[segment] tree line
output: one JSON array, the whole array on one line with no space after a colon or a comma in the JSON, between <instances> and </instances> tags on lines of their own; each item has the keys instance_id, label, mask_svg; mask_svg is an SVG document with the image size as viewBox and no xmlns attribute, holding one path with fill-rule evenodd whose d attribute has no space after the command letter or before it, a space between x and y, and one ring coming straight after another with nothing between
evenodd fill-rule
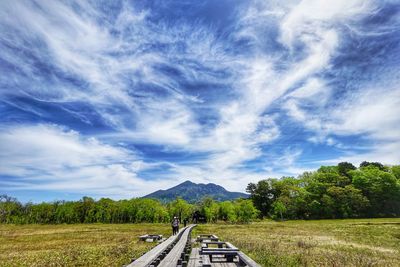
<instances>
[{"instance_id":1,"label":"tree line","mask_svg":"<svg viewBox=\"0 0 400 267\"><path fill-rule=\"evenodd\" d=\"M221 220L232 222L248 222L254 219L258 216L258 211L254 206L252 201L247 199L240 199L233 201L217 202L208 197L195 204L190 204L179 197L175 201L165 204L155 199L139 198L115 201L108 198L103 198L97 201L90 197L84 197L78 201L65 201L45 202L36 204L30 203L23 204L16 199L3 194L0 198L0 223L23 224L60 224L64 223L68 224L81 223L140 223L144 222L155 223L163 223L170 222L173 216L178 216L182 222L186 219L191 222L195 213L206 222L214 222Z\"/></svg>"},{"instance_id":2,"label":"tree line","mask_svg":"<svg viewBox=\"0 0 400 267\"><path fill-rule=\"evenodd\" d=\"M186 219L191 220L194 214L206 222L226 221L244 223L258 218L289 219L317 219L340 218L379 217L400 217L400 165L392 166L385 166L377 162L364 162L357 168L349 162L343 162L335 166L322 166L317 171L304 173L298 177L269 178L248 185L246 191L251 194L249 199L239 199L232 201L217 202L211 198L207 197L195 204L191 204L180 198L166 204L155 199L139 198L115 201L108 198L102 198L97 201L89 197L84 197L78 201L60 201L23 204L16 199L6 195L0 195L0 223L26 224L31 223L37 224L86 223L161 223L170 222L173 216L178 216L182 221Z\"/></svg>"},{"instance_id":3,"label":"tree line","mask_svg":"<svg viewBox=\"0 0 400 267\"><path fill-rule=\"evenodd\" d=\"M283 177L279 179L268 178L257 183L250 183L247 187L247 192L251 194L251 198L254 204L259 211L261 217L271 217L277 219L323 219L373 217L400 217L400 165L392 166L385 166L378 162L364 162L357 168L349 162L342 162L335 166L323 166L314 172L306 172L296 178L292 177Z\"/></svg>"}]
</instances>

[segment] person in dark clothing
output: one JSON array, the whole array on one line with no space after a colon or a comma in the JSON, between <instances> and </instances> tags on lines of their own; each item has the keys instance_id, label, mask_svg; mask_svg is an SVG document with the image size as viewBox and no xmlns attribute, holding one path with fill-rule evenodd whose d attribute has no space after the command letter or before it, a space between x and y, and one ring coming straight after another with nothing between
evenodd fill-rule
<instances>
[{"instance_id":1,"label":"person in dark clothing","mask_svg":"<svg viewBox=\"0 0 400 267\"><path fill-rule=\"evenodd\" d=\"M172 221L171 224L173 232L173 235L177 234L179 231L179 221L177 217L175 216Z\"/></svg>"},{"instance_id":2,"label":"person in dark clothing","mask_svg":"<svg viewBox=\"0 0 400 267\"><path fill-rule=\"evenodd\" d=\"M184 222L184 227L186 227L188 220L186 217L183 222Z\"/></svg>"}]
</instances>

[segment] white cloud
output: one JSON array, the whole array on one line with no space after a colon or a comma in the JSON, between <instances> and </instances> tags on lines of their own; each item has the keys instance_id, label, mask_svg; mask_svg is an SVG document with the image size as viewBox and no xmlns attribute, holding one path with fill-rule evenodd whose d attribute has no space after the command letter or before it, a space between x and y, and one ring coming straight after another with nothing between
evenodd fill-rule
<instances>
[{"instance_id":1,"label":"white cloud","mask_svg":"<svg viewBox=\"0 0 400 267\"><path fill-rule=\"evenodd\" d=\"M167 186L168 181L147 181L139 178L136 173L147 168L152 168L151 164L145 163L134 154L126 149L105 144L93 138L86 138L74 131L70 131L57 126L40 124L33 126L18 126L3 128L0 134L0 143L2 148L0 152L0 175L15 177L12 182L2 181L3 187L10 189L41 190L51 190L105 196L111 196L117 198L139 196L157 189L161 185Z\"/></svg>"},{"instance_id":2,"label":"white cloud","mask_svg":"<svg viewBox=\"0 0 400 267\"><path fill-rule=\"evenodd\" d=\"M388 142L378 142L369 146L364 148L368 152L360 152L356 153L352 152L349 152L342 156L328 160L318 161L318 163L323 164L337 164L344 161L354 163L352 164L359 165L362 161L376 162L380 162L384 164L398 165L400 162L400 156L398 152L400 148L400 141L396 141Z\"/></svg>"},{"instance_id":3,"label":"white cloud","mask_svg":"<svg viewBox=\"0 0 400 267\"><path fill-rule=\"evenodd\" d=\"M130 151L54 126L45 125L16 127L2 130L0 142L6 145L7 154L2 154L2 172L24 178L17 187L34 187L52 190L75 190L124 195L137 195L189 178L199 182L213 181L231 189L242 190L249 181L271 175L277 165L286 166L292 173L303 170L295 163L302 153L301 149L287 150L259 172L241 168L245 162L263 157L262 145L271 143L284 135L276 117L267 113L274 103L280 102L290 115L316 134L309 141L326 143L332 146L341 146L330 134L346 135L367 133L373 139L397 139L400 125L398 118L398 91L377 97L372 90L351 97L344 103L331 109L325 109L335 89L320 77L320 73L331 68L331 61L341 44L342 36L336 25L347 25L351 28L353 22L374 11L374 5L369 1L328 1L306 0L301 2L255 1L241 16L231 37L236 40L249 38L249 51L240 55L230 52L230 45L203 25L153 23L146 18L151 15L148 10L140 11L126 3L115 20L105 20L95 8L84 2L70 4L47 2L2 2L0 10L0 24L10 31L1 36L3 41L29 51L45 60L51 61L56 69L82 79L83 86L66 85L53 76L53 83L38 77L33 63L5 52L0 52L1 57L21 68L30 85L21 87L26 95L41 101L61 102L83 102L90 105L115 132L96 136L102 140L161 145L178 152L207 153L208 157L193 161L190 167L183 164L166 162L153 164L139 158ZM214 105L195 95L188 94L174 78L158 70L160 66L173 67L185 81L219 83L231 86L230 91L220 94L232 94L235 98ZM146 181L138 176L141 171L160 166L156 164L167 164L172 170L155 181ZM208 106L217 118L215 124L203 125L197 120L195 104ZM265 52L265 41L283 46L276 55L273 51ZM19 103L13 103L20 108L41 116L41 111ZM258 34L269 27L275 27L273 37ZM69 111L86 123L90 123L89 119L75 111ZM151 44L160 44L165 50L149 50ZM46 179L46 183L35 185L31 179ZM214 72L225 72L231 75L221 77ZM396 158L388 146L386 155ZM38 48L28 44L36 42L43 44ZM315 109L311 113L302 103ZM163 92L154 94L153 87ZM23 84L19 76L14 82Z\"/></svg>"},{"instance_id":4,"label":"white cloud","mask_svg":"<svg viewBox=\"0 0 400 267\"><path fill-rule=\"evenodd\" d=\"M384 90L376 89L367 89L346 99L340 107L332 111L332 118L327 125L327 130L339 134L363 134L376 140L400 140L400 109L400 88L385 88Z\"/></svg>"},{"instance_id":5,"label":"white cloud","mask_svg":"<svg viewBox=\"0 0 400 267\"><path fill-rule=\"evenodd\" d=\"M326 86L323 80L312 76L312 72L307 72L308 78L304 85L287 95L284 103L284 107L292 118L300 122L308 129L316 134L308 140L314 143L322 143L350 151L352 147L346 146L334 139L331 135L347 136L362 134L365 142L397 142L399 138L400 124L398 113L400 113L399 106L399 88L366 88L345 97L333 105L331 95L333 88ZM329 58L335 54L335 48L340 45L341 33L336 26L340 24L356 30L357 20L366 16L374 14L378 8L370 1L313 1L301 1L299 5L292 8L290 13L286 16L281 25L281 42L294 52L294 48L300 44L305 46L304 50L315 56L309 60L304 60L299 69L306 69L314 64L314 69L329 68ZM377 147L371 147L371 153L382 154ZM393 155L393 151L386 151L388 155Z\"/></svg>"},{"instance_id":6,"label":"white cloud","mask_svg":"<svg viewBox=\"0 0 400 267\"><path fill-rule=\"evenodd\" d=\"M318 96L318 100L316 100L320 103L324 103L327 99L328 97L329 90L327 90L326 86L322 80L317 78L309 78L304 85L287 95L287 97L291 97L298 98L302 100L306 99L310 100L314 100L316 96Z\"/></svg>"},{"instance_id":7,"label":"white cloud","mask_svg":"<svg viewBox=\"0 0 400 267\"><path fill-rule=\"evenodd\" d=\"M136 122L146 115L164 122L165 128L171 128L175 131L179 131L178 127L192 127L195 122L184 120L177 124L177 117L166 118L164 112L182 114L186 117L190 117L191 110L186 108L185 97L173 80L154 70L153 66L170 64L171 57L160 52L143 49L149 44L163 40L173 46L181 29L155 29L159 32L154 32L153 26L146 21L146 11L137 12L127 4L115 22L105 22L101 25L97 22L103 18L93 7L83 2L77 2L73 5L51 2L17 2L15 3L2 3L1 11L4 19L0 21L8 30L4 41L29 51L33 54L52 63L58 69L82 79L84 88L80 86L64 86L60 80L55 85L43 80L36 84L37 72L33 63L20 61L19 57L11 56L5 52L0 53L17 66L26 69L26 73L32 84L24 88L27 94L41 101L64 102L82 101L94 108L104 121L117 130L131 129ZM158 86L167 92L164 97L155 98L148 90L140 92L143 98L139 103L132 95L135 91L135 86L142 81L146 82L144 86ZM188 40L197 46L196 50L199 55L212 48L203 43L211 37L193 30ZM142 122L140 132L150 131L150 137L158 134ZM42 47L25 45L41 41ZM155 105L159 109L158 113L151 112ZM121 116L119 109L123 109L125 114Z\"/></svg>"},{"instance_id":8,"label":"white cloud","mask_svg":"<svg viewBox=\"0 0 400 267\"><path fill-rule=\"evenodd\" d=\"M400 94L399 88L364 88L363 91L357 92L341 100L340 104L334 106L320 107L316 103L316 109L302 107L300 101L294 100L293 99L286 102L285 107L291 117L299 122L308 129L313 131L315 135L308 140L313 143L324 143L329 146L334 146L345 151L347 155L339 157L327 162L335 163L343 161L349 161L358 164L364 160L377 161L389 164L395 164L400 162L399 152L400 132ZM355 144L343 144L331 136L353 136L355 135L362 136L361 142L367 144L362 147L364 152L352 152L360 147ZM319 108L320 112L314 112Z\"/></svg>"},{"instance_id":9,"label":"white cloud","mask_svg":"<svg viewBox=\"0 0 400 267\"><path fill-rule=\"evenodd\" d=\"M350 1L346 0L331 1L327 0L303 0L298 4L292 6L290 11L285 17L281 25L281 39L282 43L293 49L293 45L297 42L302 42L307 45L307 49L312 49L316 45L321 44L321 38L324 39L324 35L329 34L331 35L335 33L331 30L336 23L345 23L348 21L355 20L366 14L370 14L373 12L374 8L371 1L357 0ZM332 39L326 39L331 42L335 40ZM328 38L336 38L332 36Z\"/></svg>"},{"instance_id":10,"label":"white cloud","mask_svg":"<svg viewBox=\"0 0 400 267\"><path fill-rule=\"evenodd\" d=\"M264 113L274 101L286 95L293 86L329 67L329 62L338 44L338 35L334 30L325 27L306 12L301 10L303 3L298 6L293 6L289 13L284 15L279 10L283 8L279 6L277 12L264 10L269 6L264 6L259 12L251 8L244 15L240 31L236 36L246 36L248 32L253 32L260 27L259 23L260 17L263 21L267 17L275 17L282 18L281 27L283 42L290 47L295 40L301 40L306 46L304 57L289 63L284 71L278 70L281 63L281 58L268 57L261 54L260 50L256 48L256 54L252 57L237 61L240 67L238 85L236 89L240 98L225 106L221 107L220 111L221 121L209 138L216 142L217 146L229 148L229 151L214 155L211 161L227 169L247 160L254 159L261 155L257 145L262 144L260 136L270 136L266 139L266 143L279 137L278 126L266 128L260 131L257 130L260 126ZM315 22L311 26L305 25L295 17L299 17ZM295 34L289 30L296 27L308 27L308 31L304 29ZM317 87L315 78L310 78L307 87ZM262 132L257 138L256 134ZM315 32L311 36L310 31ZM289 35L291 36L288 42Z\"/></svg>"},{"instance_id":11,"label":"white cloud","mask_svg":"<svg viewBox=\"0 0 400 267\"><path fill-rule=\"evenodd\" d=\"M298 101L292 100L287 101L285 106L291 117L303 123L305 127L315 131L317 135L326 136L330 134L341 135L352 135L363 134L365 139L371 139L381 141L391 141L399 139L400 127L400 117L396 114L400 114L400 90L395 88L386 88L383 90L374 88L370 89L365 88L363 91L353 94L342 100L340 104L333 107L325 107L321 113L315 113L313 109L303 109Z\"/></svg>"}]
</instances>

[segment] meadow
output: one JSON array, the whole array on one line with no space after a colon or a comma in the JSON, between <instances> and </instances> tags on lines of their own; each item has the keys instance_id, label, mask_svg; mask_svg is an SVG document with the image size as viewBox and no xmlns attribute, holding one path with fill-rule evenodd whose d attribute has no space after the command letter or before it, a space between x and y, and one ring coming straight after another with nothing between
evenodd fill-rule
<instances>
[{"instance_id":1,"label":"meadow","mask_svg":"<svg viewBox=\"0 0 400 267\"><path fill-rule=\"evenodd\" d=\"M198 225L192 235L203 233L214 233L224 240L231 242L242 250L263 266L400 266L400 218L393 219L356 219L336 220L292 221L278 222L266 220L247 224L232 224L222 223ZM157 233L170 236L170 228L168 224L84 224L62 225L1 225L0 227L0 266L121 266L130 262L131 258L136 258L151 248L155 244L138 241L138 236L147 233Z\"/></svg>"},{"instance_id":2,"label":"meadow","mask_svg":"<svg viewBox=\"0 0 400 267\"><path fill-rule=\"evenodd\" d=\"M132 258L136 258L150 249L155 244L143 242L139 242L137 237L147 233L157 233L165 235L170 235L170 227L166 224L82 224L60 225L0 225L0 266L120 266L129 263Z\"/></svg>"},{"instance_id":3,"label":"meadow","mask_svg":"<svg viewBox=\"0 0 400 267\"><path fill-rule=\"evenodd\" d=\"M220 238L234 244L263 266L400 266L400 218L395 219L356 219L336 220L292 221L281 222L267 221L258 222L245 225L199 225L194 233L215 233Z\"/></svg>"}]
</instances>

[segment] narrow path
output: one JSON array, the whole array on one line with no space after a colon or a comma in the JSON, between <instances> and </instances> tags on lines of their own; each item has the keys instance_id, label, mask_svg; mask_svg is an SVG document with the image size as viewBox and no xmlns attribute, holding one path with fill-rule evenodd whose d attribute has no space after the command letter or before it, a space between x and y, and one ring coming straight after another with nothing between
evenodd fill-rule
<instances>
[{"instance_id":1,"label":"narrow path","mask_svg":"<svg viewBox=\"0 0 400 267\"><path fill-rule=\"evenodd\" d=\"M197 239L201 247L192 249L192 245L191 232L196 225L190 225L180 230L180 231L177 235L169 237L167 240L161 243L127 266L125 267L235 267L239 266L256 267L261 267L259 265L233 245L228 242L219 241L217 237L213 235L200 235ZM217 240L210 240L213 238ZM207 238L208 236L212 238Z\"/></svg>"},{"instance_id":2,"label":"narrow path","mask_svg":"<svg viewBox=\"0 0 400 267\"><path fill-rule=\"evenodd\" d=\"M170 237L166 240L155 247L125 267L137 267L156 266L160 266L164 260L164 258L168 258L170 265L163 265L168 267L177 266L177 261L174 266L172 262L173 259L176 259L177 253L179 253L183 243L187 241L191 231L196 225L190 225L181 229L178 234ZM181 256L181 254L178 255Z\"/></svg>"}]
</instances>

